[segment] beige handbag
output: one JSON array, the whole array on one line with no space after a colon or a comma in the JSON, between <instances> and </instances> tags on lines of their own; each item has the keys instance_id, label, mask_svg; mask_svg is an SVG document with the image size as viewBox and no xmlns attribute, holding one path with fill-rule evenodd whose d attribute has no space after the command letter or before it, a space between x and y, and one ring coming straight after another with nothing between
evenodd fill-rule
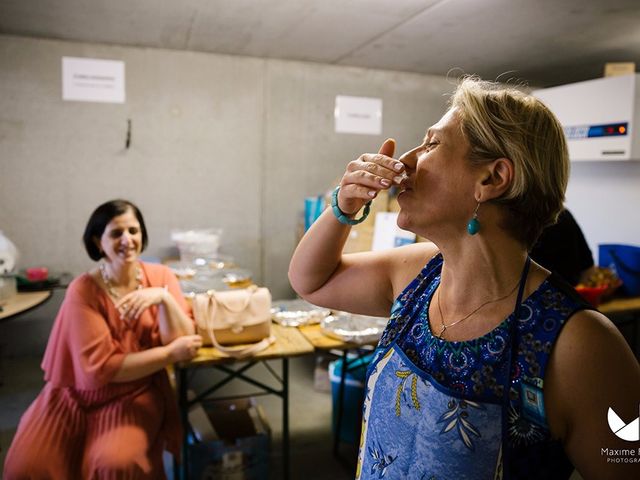
<instances>
[{"instance_id":1,"label":"beige handbag","mask_svg":"<svg viewBox=\"0 0 640 480\"><path fill-rule=\"evenodd\" d=\"M212 345L229 356L239 358L252 355L268 347L275 340L271 333L271 294L267 288L259 288L255 285L245 289L222 291L211 290L206 293L197 294L193 299L192 306L198 334L202 336L204 345ZM241 345L237 347L227 347L231 345Z\"/></svg>"}]
</instances>

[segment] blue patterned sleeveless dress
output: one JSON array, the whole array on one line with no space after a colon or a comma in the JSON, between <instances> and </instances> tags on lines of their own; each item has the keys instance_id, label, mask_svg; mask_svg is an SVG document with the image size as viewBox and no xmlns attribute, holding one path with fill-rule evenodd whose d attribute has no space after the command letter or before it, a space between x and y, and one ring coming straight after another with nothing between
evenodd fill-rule
<instances>
[{"instance_id":1,"label":"blue patterned sleeveless dress","mask_svg":"<svg viewBox=\"0 0 640 480\"><path fill-rule=\"evenodd\" d=\"M568 479L573 469L560 443L552 438L546 420L543 395L545 370L554 344L564 324L576 311L592 308L558 277L552 274L504 321L492 331L474 340L454 342L439 339L431 332L428 315L430 301L439 283L443 259L437 254L394 302L387 327L382 336L368 371L361 440L356 479L414 479L419 480L464 479ZM510 392L504 391L510 375Z\"/></svg>"}]
</instances>

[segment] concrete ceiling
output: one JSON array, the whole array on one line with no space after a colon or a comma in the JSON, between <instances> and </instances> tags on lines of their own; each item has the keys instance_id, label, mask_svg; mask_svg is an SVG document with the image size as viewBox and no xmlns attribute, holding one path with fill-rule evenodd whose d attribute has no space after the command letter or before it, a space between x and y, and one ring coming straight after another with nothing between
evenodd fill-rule
<instances>
[{"instance_id":1,"label":"concrete ceiling","mask_svg":"<svg viewBox=\"0 0 640 480\"><path fill-rule=\"evenodd\" d=\"M640 0L208 0L0 0L0 34L59 39L86 42L197 51L304 61L441 75L465 73L474 73L488 79L514 79L538 86L549 86L600 77L606 62L634 62L640 66Z\"/></svg>"}]
</instances>

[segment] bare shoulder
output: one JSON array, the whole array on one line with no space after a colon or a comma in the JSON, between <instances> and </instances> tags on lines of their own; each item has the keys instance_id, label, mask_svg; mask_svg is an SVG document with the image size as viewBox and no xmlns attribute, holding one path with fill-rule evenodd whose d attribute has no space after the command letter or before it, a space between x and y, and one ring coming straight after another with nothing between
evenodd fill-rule
<instances>
[{"instance_id":1,"label":"bare shoulder","mask_svg":"<svg viewBox=\"0 0 640 480\"><path fill-rule=\"evenodd\" d=\"M569 367L589 366L593 368L605 368L621 362L637 369L638 365L630 348L618 329L608 318L599 312L592 310L582 310L573 315L569 320L559 336L552 355L552 361L560 367L565 364Z\"/></svg>"},{"instance_id":2,"label":"bare shoulder","mask_svg":"<svg viewBox=\"0 0 640 480\"><path fill-rule=\"evenodd\" d=\"M616 478L624 467L612 466L602 454L601 448L621 449L626 443L613 433L608 422L608 414L610 407L626 422L630 422L637 417L640 400L640 366L629 346L614 324L607 317L596 311L580 311L571 317L560 334L552 352L545 378L545 401L548 419L552 433L562 441L569 456L584 478Z\"/></svg>"},{"instance_id":3,"label":"bare shoulder","mask_svg":"<svg viewBox=\"0 0 640 480\"><path fill-rule=\"evenodd\" d=\"M573 315L568 321L558 338L550 360L551 373L555 373L563 377L563 383L586 389L594 387L596 381L605 384L636 379L636 392L640 392L640 368L634 355L626 341L615 325L605 316L599 312L590 310L584 310Z\"/></svg>"},{"instance_id":4,"label":"bare shoulder","mask_svg":"<svg viewBox=\"0 0 640 480\"><path fill-rule=\"evenodd\" d=\"M430 242L420 242L388 250L388 261L390 265L391 279L394 298L398 296L406 286L412 280L417 276L422 269L439 251L437 246Z\"/></svg>"}]
</instances>

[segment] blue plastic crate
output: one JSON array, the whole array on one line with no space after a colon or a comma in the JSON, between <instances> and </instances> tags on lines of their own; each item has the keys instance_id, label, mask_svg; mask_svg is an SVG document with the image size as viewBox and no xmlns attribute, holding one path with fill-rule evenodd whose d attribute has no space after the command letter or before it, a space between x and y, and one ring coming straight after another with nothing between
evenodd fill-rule
<instances>
[{"instance_id":1,"label":"blue plastic crate","mask_svg":"<svg viewBox=\"0 0 640 480\"><path fill-rule=\"evenodd\" d=\"M640 296L640 247L631 245L605 244L599 245L599 266L610 268L616 272L618 276L623 282L620 288L621 292L629 296Z\"/></svg>"},{"instance_id":2,"label":"blue plastic crate","mask_svg":"<svg viewBox=\"0 0 640 480\"><path fill-rule=\"evenodd\" d=\"M362 411L364 400L365 391L366 373L367 368L372 358L372 353L353 360L353 364L349 358L349 361L345 381L345 385L343 403L343 410L339 435L339 439L344 442L350 444L358 444L360 437L362 419ZM338 401L341 376L344 361L340 359L329 364L329 375L331 383L332 395L332 423L334 435L337 428Z\"/></svg>"}]
</instances>

